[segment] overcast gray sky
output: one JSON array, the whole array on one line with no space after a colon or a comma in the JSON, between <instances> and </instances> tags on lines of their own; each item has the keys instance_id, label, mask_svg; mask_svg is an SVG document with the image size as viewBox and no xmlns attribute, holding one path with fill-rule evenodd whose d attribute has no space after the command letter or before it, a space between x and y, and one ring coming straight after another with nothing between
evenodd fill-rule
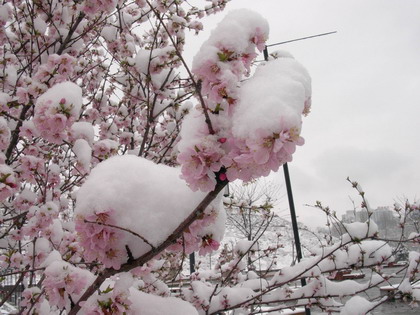
<instances>
[{"instance_id":1,"label":"overcast gray sky","mask_svg":"<svg viewBox=\"0 0 420 315\"><path fill-rule=\"evenodd\" d=\"M301 221L311 226L324 223L323 217L317 210L303 205L319 200L341 214L352 207L351 198L360 203L356 193L346 181L347 176L361 183L372 207L391 205L400 198L406 197L412 200L420 197L420 0L410 0L232 0L223 13L203 21L207 32L229 11L236 8L249 8L262 14L270 24L269 44L336 30L336 34L283 45L275 48L290 51L311 73L313 93L312 113L304 119L302 134L307 143L296 151L293 162L289 164L297 213ZM281 171L273 177L284 180ZM204 33L199 39L205 40L209 33Z\"/></svg>"}]
</instances>

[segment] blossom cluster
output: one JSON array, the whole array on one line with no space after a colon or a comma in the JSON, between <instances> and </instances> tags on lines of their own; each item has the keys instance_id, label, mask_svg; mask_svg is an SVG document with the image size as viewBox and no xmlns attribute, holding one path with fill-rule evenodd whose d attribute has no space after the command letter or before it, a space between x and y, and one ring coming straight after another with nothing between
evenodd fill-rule
<instances>
[{"instance_id":1,"label":"blossom cluster","mask_svg":"<svg viewBox=\"0 0 420 315\"><path fill-rule=\"evenodd\" d=\"M182 237L178 239L176 243L168 247L168 250L176 252L182 251L189 255L194 252L198 252L201 256L214 251L219 248L221 237L220 233L213 233L216 226L221 226L225 220L224 215L223 217L224 212L219 212L219 210L213 207L208 207L203 215L189 226L187 230L183 232Z\"/></svg>"},{"instance_id":2,"label":"blossom cluster","mask_svg":"<svg viewBox=\"0 0 420 315\"><path fill-rule=\"evenodd\" d=\"M48 202L40 207L36 206L32 206L28 209L27 216L28 220L26 224L21 229L22 236L37 237L44 235L41 231L45 231L53 222L53 220L57 218L59 213L58 208L56 204L52 202Z\"/></svg>"},{"instance_id":3,"label":"blossom cluster","mask_svg":"<svg viewBox=\"0 0 420 315\"><path fill-rule=\"evenodd\" d=\"M256 58L257 54L256 50L262 51L265 46L265 42L268 37L268 25L266 21L256 13L244 9L230 12L214 31L210 37L203 45L201 49L194 58L192 70L196 77L201 83L201 92L206 102L205 106L213 112L220 113L221 111L228 113L232 110L231 106L237 102L238 96L238 82L249 74L252 61Z\"/></svg>"},{"instance_id":4,"label":"blossom cluster","mask_svg":"<svg viewBox=\"0 0 420 315\"><path fill-rule=\"evenodd\" d=\"M106 268L113 268L118 269L122 262L127 260L127 255L125 251L121 251L119 244L122 236L122 232L116 228L109 226L115 224L114 216L116 211L110 210L106 211L98 211L85 217L78 217L76 220L76 230L80 236L80 243L84 249L84 256L87 262L91 262L97 260L101 261Z\"/></svg>"},{"instance_id":5,"label":"blossom cluster","mask_svg":"<svg viewBox=\"0 0 420 315\"><path fill-rule=\"evenodd\" d=\"M77 300L86 288L91 282L93 277L94 276L87 271L76 267L66 262L55 260L46 268L45 273L44 287L50 304L57 306L60 309L65 309L70 310L72 301Z\"/></svg>"},{"instance_id":6,"label":"blossom cluster","mask_svg":"<svg viewBox=\"0 0 420 315\"><path fill-rule=\"evenodd\" d=\"M306 70L289 55L282 53L274 54L275 58L261 64L250 78L246 79L250 74L250 67L257 55L257 51L263 50L268 34L268 25L258 14L244 10L239 10L231 13L222 21L195 57L192 69L201 88L202 98L194 111L185 119L181 131L181 140L178 146L179 151L178 160L182 167L182 176L193 190L212 191L217 181L233 181L237 179L249 181L277 170L283 164L290 161L297 146L301 145L305 142L300 135L302 122L301 116L309 112L311 97L310 78Z\"/></svg>"},{"instance_id":7,"label":"blossom cluster","mask_svg":"<svg viewBox=\"0 0 420 315\"><path fill-rule=\"evenodd\" d=\"M83 2L83 6L82 10L85 14L90 15L94 15L100 12L104 12L104 11L108 13L114 10L117 4L117 0L86 0Z\"/></svg>"},{"instance_id":8,"label":"blossom cluster","mask_svg":"<svg viewBox=\"0 0 420 315\"><path fill-rule=\"evenodd\" d=\"M63 140L67 140L67 130L78 117L82 104L82 89L75 84L70 82L64 82L55 85L45 93L39 97L35 105L34 124L41 136L50 142L60 144Z\"/></svg>"},{"instance_id":9,"label":"blossom cluster","mask_svg":"<svg viewBox=\"0 0 420 315\"><path fill-rule=\"evenodd\" d=\"M34 76L34 79L42 84L49 84L50 86L67 81L72 80L75 74L76 70L77 63L76 59L72 56L66 53L67 54L59 55L55 54L49 55L46 63L39 66L37 71Z\"/></svg>"}]
</instances>

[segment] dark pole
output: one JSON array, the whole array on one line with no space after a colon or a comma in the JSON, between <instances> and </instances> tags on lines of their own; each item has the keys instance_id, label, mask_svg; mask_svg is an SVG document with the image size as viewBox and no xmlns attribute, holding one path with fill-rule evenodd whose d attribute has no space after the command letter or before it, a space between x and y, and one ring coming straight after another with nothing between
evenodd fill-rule
<instances>
[{"instance_id":1,"label":"dark pole","mask_svg":"<svg viewBox=\"0 0 420 315\"><path fill-rule=\"evenodd\" d=\"M190 275L192 275L195 271L195 254L194 252L189 255L190 271Z\"/></svg>"},{"instance_id":2,"label":"dark pole","mask_svg":"<svg viewBox=\"0 0 420 315\"><path fill-rule=\"evenodd\" d=\"M293 231L298 262L302 259L302 255L300 239L298 229L297 219L295 210L292 190L289 172L287 163L284 163L283 166L287 192L290 211ZM310 315L311 313L310 308L306 307L305 308L305 313L306 315ZM306 280L305 278L301 278L301 284L303 288L306 284Z\"/></svg>"},{"instance_id":3,"label":"dark pole","mask_svg":"<svg viewBox=\"0 0 420 315\"><path fill-rule=\"evenodd\" d=\"M284 173L287 192L290 211L293 231L295 241L297 256L298 261L302 260L302 255L300 239L298 229L297 219L295 210L292 190L289 172L287 163L286 162L283 166Z\"/></svg>"},{"instance_id":4,"label":"dark pole","mask_svg":"<svg viewBox=\"0 0 420 315\"><path fill-rule=\"evenodd\" d=\"M288 167L287 163L284 163L283 166L284 173L287 192L290 212L291 218L294 237L297 256L298 262L302 259L302 254L300 240L296 215L294 204L293 196L290 178ZM268 50L267 45L263 52L265 61L269 60L268 59ZM303 288L306 284L306 279L301 277L301 284ZM305 314L309 315L312 313L308 307L305 307Z\"/></svg>"}]
</instances>

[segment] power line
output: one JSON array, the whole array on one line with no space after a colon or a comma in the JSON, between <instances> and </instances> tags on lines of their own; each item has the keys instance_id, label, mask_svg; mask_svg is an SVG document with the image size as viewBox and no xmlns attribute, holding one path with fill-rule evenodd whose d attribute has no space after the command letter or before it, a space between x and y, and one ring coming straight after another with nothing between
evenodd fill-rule
<instances>
[{"instance_id":1,"label":"power line","mask_svg":"<svg viewBox=\"0 0 420 315\"><path fill-rule=\"evenodd\" d=\"M332 34L337 33L337 31L334 31L330 32L319 34L309 36L295 39L285 41L277 43L266 45L266 47L270 47L279 45L292 42L308 39L316 37L324 36Z\"/></svg>"}]
</instances>

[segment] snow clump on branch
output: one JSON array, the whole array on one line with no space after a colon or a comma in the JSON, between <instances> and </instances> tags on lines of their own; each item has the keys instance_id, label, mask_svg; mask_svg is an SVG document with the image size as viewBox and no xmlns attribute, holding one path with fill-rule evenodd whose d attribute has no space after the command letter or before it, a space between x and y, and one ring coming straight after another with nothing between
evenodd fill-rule
<instances>
[{"instance_id":1,"label":"snow clump on branch","mask_svg":"<svg viewBox=\"0 0 420 315\"><path fill-rule=\"evenodd\" d=\"M181 140L178 146L179 152L178 161L182 166L182 176L193 190L211 191L215 187L217 180L223 181L240 179L244 181L249 181L277 170L283 164L290 161L297 145L301 145L305 142L301 136L302 116L308 114L311 101L311 80L306 69L289 55L281 54L278 59L271 60L260 65L253 76L248 79L251 64L257 56L257 51L262 51L268 36L268 26L266 21L256 13L244 9L235 11L227 15L213 32L194 59L192 69L201 87L202 98L199 105L186 117L181 130Z\"/></svg>"},{"instance_id":2,"label":"snow clump on branch","mask_svg":"<svg viewBox=\"0 0 420 315\"><path fill-rule=\"evenodd\" d=\"M100 163L94 168L86 181L77 194L77 200L75 212L76 218L76 229L80 236L82 245L85 251L84 256L88 262L99 260L106 267L117 269L131 258L135 259L161 244L188 216L204 197L204 193L193 193L179 178L179 169L157 164L143 158L130 155L112 157ZM217 199L210 205L201 218L193 223L184 234L186 251L191 252L198 249L203 253L218 246L224 232L225 215L221 203L221 199ZM181 242L172 246L175 251L183 247Z\"/></svg>"}]
</instances>

